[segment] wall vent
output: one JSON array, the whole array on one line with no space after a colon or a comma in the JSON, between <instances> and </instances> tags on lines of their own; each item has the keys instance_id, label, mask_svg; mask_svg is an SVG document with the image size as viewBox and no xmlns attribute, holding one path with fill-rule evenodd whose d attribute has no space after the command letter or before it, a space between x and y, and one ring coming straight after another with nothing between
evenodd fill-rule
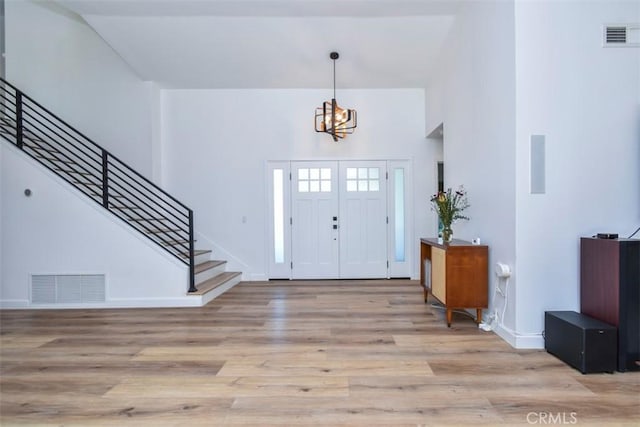
<instances>
[{"instance_id":1,"label":"wall vent","mask_svg":"<svg viewBox=\"0 0 640 427\"><path fill-rule=\"evenodd\" d=\"M61 304L84 303L99 303L105 301L105 274L100 275L31 275L31 300L33 304Z\"/></svg>"},{"instance_id":2,"label":"wall vent","mask_svg":"<svg viewBox=\"0 0 640 427\"><path fill-rule=\"evenodd\" d=\"M605 25L603 34L605 47L640 47L640 24L613 24L609 25Z\"/></svg>"}]
</instances>

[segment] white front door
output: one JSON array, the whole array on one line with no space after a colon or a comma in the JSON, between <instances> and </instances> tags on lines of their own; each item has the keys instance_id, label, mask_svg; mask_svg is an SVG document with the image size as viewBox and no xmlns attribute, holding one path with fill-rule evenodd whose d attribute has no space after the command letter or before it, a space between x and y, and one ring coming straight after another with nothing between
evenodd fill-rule
<instances>
[{"instance_id":1,"label":"white front door","mask_svg":"<svg viewBox=\"0 0 640 427\"><path fill-rule=\"evenodd\" d=\"M405 160L388 161L270 161L267 168L269 209L271 213L268 222L268 242L269 278L314 279L410 277L413 263L412 251L410 162Z\"/></svg>"},{"instance_id":2,"label":"white front door","mask_svg":"<svg viewBox=\"0 0 640 427\"><path fill-rule=\"evenodd\" d=\"M386 161L341 161L340 166L339 184L340 198L340 278L387 278L387 194Z\"/></svg>"},{"instance_id":3,"label":"white front door","mask_svg":"<svg viewBox=\"0 0 640 427\"><path fill-rule=\"evenodd\" d=\"M291 261L292 278L296 279L339 278L339 269L338 188L337 183L338 171L337 162L293 162L291 168L291 196L292 200L291 231L292 240Z\"/></svg>"}]
</instances>

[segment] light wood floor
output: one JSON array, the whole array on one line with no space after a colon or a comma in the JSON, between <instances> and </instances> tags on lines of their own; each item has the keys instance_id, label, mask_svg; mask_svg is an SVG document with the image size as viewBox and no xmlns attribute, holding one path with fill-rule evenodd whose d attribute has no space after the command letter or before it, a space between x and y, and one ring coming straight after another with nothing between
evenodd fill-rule
<instances>
[{"instance_id":1,"label":"light wood floor","mask_svg":"<svg viewBox=\"0 0 640 427\"><path fill-rule=\"evenodd\" d=\"M55 425L299 425L543 425L547 424L640 425L640 372L583 375L543 351L516 351L494 334L478 330L471 317L455 313L453 326L447 329L442 311L422 302L422 293L415 281L309 281L242 283L203 308L160 309L1 311L0 421L3 426L22 424Z\"/></svg>"}]
</instances>

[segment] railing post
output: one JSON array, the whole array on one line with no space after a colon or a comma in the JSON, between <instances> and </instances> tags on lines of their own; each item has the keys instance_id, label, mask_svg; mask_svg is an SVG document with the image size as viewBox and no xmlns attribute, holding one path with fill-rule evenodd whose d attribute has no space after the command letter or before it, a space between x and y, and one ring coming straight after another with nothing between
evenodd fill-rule
<instances>
[{"instance_id":1,"label":"railing post","mask_svg":"<svg viewBox=\"0 0 640 427\"><path fill-rule=\"evenodd\" d=\"M16 97L15 95L16 101L16 143L19 149L23 149L23 114L22 93L18 90L16 90Z\"/></svg>"},{"instance_id":2,"label":"railing post","mask_svg":"<svg viewBox=\"0 0 640 427\"><path fill-rule=\"evenodd\" d=\"M196 292L197 290L195 286L195 261L194 252L195 254L194 245L194 229L193 212L190 208L188 211L189 215L189 292Z\"/></svg>"},{"instance_id":3,"label":"railing post","mask_svg":"<svg viewBox=\"0 0 640 427\"><path fill-rule=\"evenodd\" d=\"M109 205L108 194L108 152L102 148L102 204L105 209L108 209Z\"/></svg>"}]
</instances>

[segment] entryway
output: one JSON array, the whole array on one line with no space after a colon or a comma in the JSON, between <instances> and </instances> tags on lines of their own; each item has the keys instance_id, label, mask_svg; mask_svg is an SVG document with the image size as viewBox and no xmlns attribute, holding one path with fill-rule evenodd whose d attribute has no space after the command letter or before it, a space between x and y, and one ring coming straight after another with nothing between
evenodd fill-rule
<instances>
[{"instance_id":1,"label":"entryway","mask_svg":"<svg viewBox=\"0 0 640 427\"><path fill-rule=\"evenodd\" d=\"M268 162L269 224L269 278L316 279L410 277L409 228L409 161L367 160L345 160L341 161L310 161Z\"/></svg>"}]
</instances>

